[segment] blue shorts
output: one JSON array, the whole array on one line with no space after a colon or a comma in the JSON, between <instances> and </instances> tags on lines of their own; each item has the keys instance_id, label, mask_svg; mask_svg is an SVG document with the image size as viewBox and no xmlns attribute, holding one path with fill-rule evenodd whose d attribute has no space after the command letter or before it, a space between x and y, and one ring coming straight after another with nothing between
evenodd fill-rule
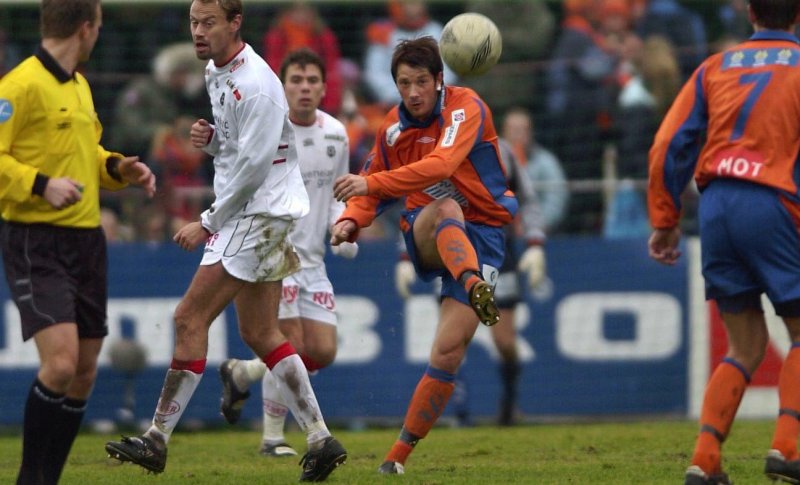
<instances>
[{"instance_id":1,"label":"blue shorts","mask_svg":"<svg viewBox=\"0 0 800 485\"><path fill-rule=\"evenodd\" d=\"M699 213L702 259L702 273L705 279L706 299L716 299L723 311L737 312L749 307L760 307L757 296L765 292L780 316L800 316L800 239L797 226L785 204L794 204L777 190L753 183L727 179L713 181L704 189L700 198Z\"/></svg>"},{"instance_id":2,"label":"blue shorts","mask_svg":"<svg viewBox=\"0 0 800 485\"><path fill-rule=\"evenodd\" d=\"M504 259L505 236L502 228L472 223L465 221L465 227L467 235L475 250L478 257L478 263L485 280L494 286L497 279L497 270L501 265ZM421 279L425 281L430 281L438 277L442 278L441 296L453 298L469 306L468 296L463 286L455 280L448 270L444 268L427 269L421 267L416 252L413 235L413 227L417 216L423 208L417 208L411 211L404 211L401 216L408 223L407 230L403 232L407 253Z\"/></svg>"}]
</instances>

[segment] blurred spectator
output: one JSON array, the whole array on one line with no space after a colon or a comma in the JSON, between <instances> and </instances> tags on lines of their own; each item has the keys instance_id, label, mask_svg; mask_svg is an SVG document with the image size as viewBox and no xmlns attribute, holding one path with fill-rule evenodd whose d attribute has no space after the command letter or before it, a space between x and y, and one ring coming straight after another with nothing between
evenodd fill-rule
<instances>
[{"instance_id":1,"label":"blurred spectator","mask_svg":"<svg viewBox=\"0 0 800 485\"><path fill-rule=\"evenodd\" d=\"M149 152L153 137L161 129L171 125L181 115L189 115L196 118L209 116L205 114L209 109L209 102L204 89L204 76L205 62L197 59L193 44L189 41L166 46L156 55L152 65L152 75L138 77L131 81L118 97L115 108L115 120L110 144L125 153L144 156Z\"/></svg>"},{"instance_id":2,"label":"blurred spectator","mask_svg":"<svg viewBox=\"0 0 800 485\"><path fill-rule=\"evenodd\" d=\"M126 225L121 223L116 212L108 208L101 207L100 212L100 223L106 238L107 242L112 243L130 241L132 236L131 232L131 228Z\"/></svg>"},{"instance_id":3,"label":"blurred spectator","mask_svg":"<svg viewBox=\"0 0 800 485\"><path fill-rule=\"evenodd\" d=\"M692 73L706 57L708 52L706 29L701 16L696 12L682 5L676 0L639 0L645 3L642 15L637 21L636 29L641 38L645 39L652 35L661 35L667 38L675 46L683 81L687 80Z\"/></svg>"},{"instance_id":4,"label":"blurred spectator","mask_svg":"<svg viewBox=\"0 0 800 485\"><path fill-rule=\"evenodd\" d=\"M617 104L617 109L614 119L618 153L617 170L618 178L646 179L648 175L648 153L653 139L661 120L677 94L681 86L681 74L673 47L665 37L655 35L650 37L643 43L637 39L627 43L623 57L631 66L630 75L622 85Z\"/></svg>"},{"instance_id":5,"label":"blurred spectator","mask_svg":"<svg viewBox=\"0 0 800 485\"><path fill-rule=\"evenodd\" d=\"M0 77L2 77L20 62L21 58L21 54L15 44L10 41L7 34L4 30L0 29Z\"/></svg>"},{"instance_id":6,"label":"blurred spectator","mask_svg":"<svg viewBox=\"0 0 800 485\"><path fill-rule=\"evenodd\" d=\"M718 8L718 17L723 31L721 37L728 37L734 39L735 42L740 42L750 37L753 33L752 25L749 20L747 5L747 0L727 0Z\"/></svg>"},{"instance_id":7,"label":"blurred spectator","mask_svg":"<svg viewBox=\"0 0 800 485\"><path fill-rule=\"evenodd\" d=\"M263 48L262 55L273 70L277 70L287 53L302 47L308 47L319 55L324 61L328 75L326 79L326 94L321 103L321 109L336 117L341 109L342 95L342 85L338 65L341 57L339 42L335 34L324 22L320 17L316 9L306 1L295 1L283 9L263 38Z\"/></svg>"},{"instance_id":8,"label":"blurred spectator","mask_svg":"<svg viewBox=\"0 0 800 485\"><path fill-rule=\"evenodd\" d=\"M342 81L342 106L338 118L345 126L348 135L350 152L349 171L354 174L359 174L364 161L374 145L374 138L385 114L383 108L371 100L362 82L361 70L356 63L348 59L342 59L339 64Z\"/></svg>"},{"instance_id":9,"label":"blurred spectator","mask_svg":"<svg viewBox=\"0 0 800 485\"><path fill-rule=\"evenodd\" d=\"M148 163L159 178L161 184L159 196L170 219L170 232L175 232L189 222L198 220L203 209L209 204L208 193L204 188L210 186L212 166L205 152L193 146L190 137L190 129L196 119L180 115L172 124L159 130L154 136Z\"/></svg>"},{"instance_id":10,"label":"blurred spectator","mask_svg":"<svg viewBox=\"0 0 800 485\"><path fill-rule=\"evenodd\" d=\"M426 3L422 0L389 0L387 5L390 18L378 20L369 24L367 28L367 48L365 54L363 70L365 81L375 99L384 105L387 109L401 101L399 94L391 74L391 59L395 45L401 40L430 36L437 40L441 37L443 25L430 18ZM449 84L457 83L457 77L445 64L444 69L444 83Z\"/></svg>"},{"instance_id":11,"label":"blurred spectator","mask_svg":"<svg viewBox=\"0 0 800 485\"><path fill-rule=\"evenodd\" d=\"M529 111L521 107L513 107L506 112L503 120L501 136L511 145L514 155L524 166L529 177L533 183L546 234L550 235L557 230L565 215L569 199L569 192L564 173L559 160L554 154L536 141L534 123Z\"/></svg>"},{"instance_id":12,"label":"blurred spectator","mask_svg":"<svg viewBox=\"0 0 800 485\"><path fill-rule=\"evenodd\" d=\"M565 0L564 6L566 14L554 48L552 58L546 74L546 123L555 128L549 132L548 143L556 149L569 180L600 180L602 176L602 163L605 139L610 129L611 110L616 96L618 57L615 43L610 43L601 29L604 0ZM563 230L574 233L598 232L602 223L602 199L599 190L588 190L572 194L570 211L564 223Z\"/></svg>"},{"instance_id":13,"label":"blurred spectator","mask_svg":"<svg viewBox=\"0 0 800 485\"><path fill-rule=\"evenodd\" d=\"M484 14L494 22L502 34L502 54L498 64L483 76L467 77L461 80L460 84L473 88L487 100L495 112L502 113L514 106L523 104L530 109L535 109L534 104L539 97L537 89L539 85L540 65L535 61L543 61L548 55L554 39L556 24L554 16L543 0L517 0L502 2L490 0L469 0L466 6L467 11Z\"/></svg>"}]
</instances>

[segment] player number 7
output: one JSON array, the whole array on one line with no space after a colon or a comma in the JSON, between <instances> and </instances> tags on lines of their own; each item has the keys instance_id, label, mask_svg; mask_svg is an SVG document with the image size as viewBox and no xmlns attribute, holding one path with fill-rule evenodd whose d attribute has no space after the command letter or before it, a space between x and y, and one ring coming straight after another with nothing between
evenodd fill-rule
<instances>
[{"instance_id":1,"label":"player number 7","mask_svg":"<svg viewBox=\"0 0 800 485\"><path fill-rule=\"evenodd\" d=\"M748 73L740 76L739 81L739 85L749 84L753 85L736 119L734 128L728 141L735 141L742 137L746 125L752 110L758 99L771 79L772 72L764 72Z\"/></svg>"}]
</instances>

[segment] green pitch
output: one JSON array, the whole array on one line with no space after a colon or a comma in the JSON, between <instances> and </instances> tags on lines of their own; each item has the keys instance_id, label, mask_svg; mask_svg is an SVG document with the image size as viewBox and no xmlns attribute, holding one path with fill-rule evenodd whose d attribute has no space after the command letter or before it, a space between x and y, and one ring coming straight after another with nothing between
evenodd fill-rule
<instances>
[{"instance_id":1,"label":"green pitch","mask_svg":"<svg viewBox=\"0 0 800 485\"><path fill-rule=\"evenodd\" d=\"M436 428L419 444L406 465L406 474L402 476L379 476L376 471L399 429L353 431L333 430L348 450L349 460L329 477L328 482L335 484L534 484L670 484L681 483L692 450L697 425L688 421L638 421L636 422L532 425L509 428L482 427L468 428ZM299 458L279 459L261 457L258 453L260 433L239 429L223 431L194 432L178 430L171 439L166 470L162 475L148 475L135 465L111 465L104 451L104 443L118 435L81 434L76 441L61 481L62 485L185 484L269 484L296 483L300 473ZM725 469L736 483L771 483L762 475L763 460L771 441L772 423L767 421L745 421L735 424L725 448ZM19 435L0 436L0 483L13 483L20 458L21 442ZM297 433L288 433L287 438L298 451L304 450L304 437Z\"/></svg>"}]
</instances>

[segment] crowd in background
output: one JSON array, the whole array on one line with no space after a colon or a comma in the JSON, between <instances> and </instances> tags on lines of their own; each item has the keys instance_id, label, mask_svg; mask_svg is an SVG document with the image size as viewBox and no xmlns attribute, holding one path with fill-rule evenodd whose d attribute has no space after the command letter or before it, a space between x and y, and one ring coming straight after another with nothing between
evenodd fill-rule
<instances>
[{"instance_id":1,"label":"crowd in background","mask_svg":"<svg viewBox=\"0 0 800 485\"><path fill-rule=\"evenodd\" d=\"M381 3L329 2L247 3L248 19L242 35L275 69L288 51L309 46L325 60L329 74L322 108L345 123L350 139L350 169L356 174L374 142L374 132L387 110L398 101L389 68L393 47L398 40L426 35L438 38L447 19L466 10L483 13L495 22L503 35L503 53L498 64L486 76L460 79L447 68L444 82L472 87L490 104L500 133L512 146L536 185L550 234L587 234L611 237L646 236L648 229L643 197L649 147L658 124L682 84L705 57L750 36L745 0L546 0L441 2L416 0L391 0ZM127 191L124 195L103 194L104 225L110 240L163 241L188 221L195 220L210 202L211 160L188 141L188 129L197 117L210 118L210 109L204 86L204 62L196 60L183 5L137 6L132 3L106 6L102 38L84 72L94 89L98 113L105 127L104 146L146 160L159 179L159 195L152 203ZM33 6L6 7L0 23L0 76L34 50L37 28L29 23ZM382 224L363 236L392 237L392 224ZM685 196L689 212L695 195L690 189ZM692 217L687 217L685 230L691 233Z\"/></svg>"}]
</instances>

